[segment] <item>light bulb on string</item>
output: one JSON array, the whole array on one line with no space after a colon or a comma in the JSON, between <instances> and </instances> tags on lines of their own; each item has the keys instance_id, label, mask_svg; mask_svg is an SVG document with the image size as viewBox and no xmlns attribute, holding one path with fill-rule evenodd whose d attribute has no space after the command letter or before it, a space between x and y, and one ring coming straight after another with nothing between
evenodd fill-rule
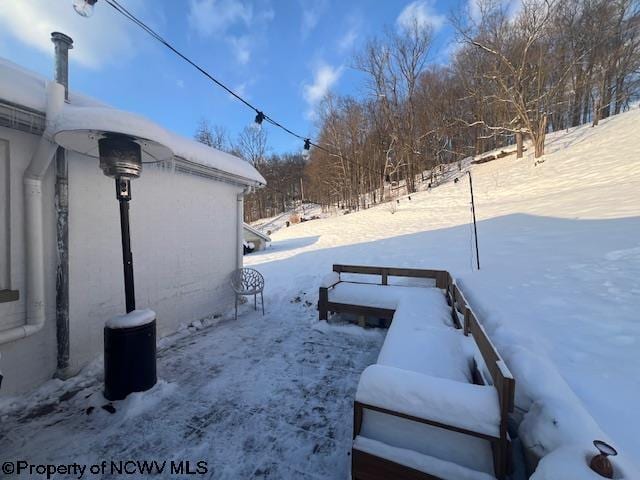
<instances>
[{"instance_id":1,"label":"light bulb on string","mask_svg":"<svg viewBox=\"0 0 640 480\"><path fill-rule=\"evenodd\" d=\"M73 0L73 6L74 10L81 16L87 18L92 16L94 12L94 6L97 0Z\"/></svg>"}]
</instances>

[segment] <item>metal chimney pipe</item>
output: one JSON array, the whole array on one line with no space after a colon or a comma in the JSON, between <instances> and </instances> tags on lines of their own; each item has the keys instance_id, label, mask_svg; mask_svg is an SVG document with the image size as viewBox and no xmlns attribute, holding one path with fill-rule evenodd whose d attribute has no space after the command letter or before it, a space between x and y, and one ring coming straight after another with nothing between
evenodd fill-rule
<instances>
[{"instance_id":1,"label":"metal chimney pipe","mask_svg":"<svg viewBox=\"0 0 640 480\"><path fill-rule=\"evenodd\" d=\"M56 176L55 193L57 253L56 282L56 326L57 348L57 364L56 377L64 379L69 377L70 341L69 336L69 262L68 258L69 248L68 223L69 208L68 195L68 162L66 156L66 152L62 147L58 147L56 154ZM69 102L69 76L68 71L69 57L68 52L73 46L73 40L68 36L59 32L53 32L50 37L55 47L55 81L64 86L65 96L65 101Z\"/></svg>"},{"instance_id":2,"label":"metal chimney pipe","mask_svg":"<svg viewBox=\"0 0 640 480\"><path fill-rule=\"evenodd\" d=\"M55 79L57 83L59 83L65 87L65 100L68 101L68 50L73 48L73 40L68 36L59 32L52 32L51 39L55 47Z\"/></svg>"}]
</instances>

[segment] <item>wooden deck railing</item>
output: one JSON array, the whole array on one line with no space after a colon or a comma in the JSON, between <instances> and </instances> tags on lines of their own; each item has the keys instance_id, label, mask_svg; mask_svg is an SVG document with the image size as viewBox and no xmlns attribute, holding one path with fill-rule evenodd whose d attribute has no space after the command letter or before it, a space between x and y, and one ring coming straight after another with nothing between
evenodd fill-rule
<instances>
[{"instance_id":1,"label":"wooden deck railing","mask_svg":"<svg viewBox=\"0 0 640 480\"><path fill-rule=\"evenodd\" d=\"M465 336L471 336L477 346L489 374L491 383L497 391L501 417L498 438L491 438L495 473L498 479L504 479L508 473L510 456L509 439L507 428L509 414L514 409L515 380L469 304L464 294L448 271L440 270L334 264L333 271L340 274L380 275L380 285L388 285L388 277L434 278L436 287L444 290L448 303L451 307L452 323L458 328L462 328ZM335 284L320 287L318 307L320 319L328 319L328 312L344 312L375 316L392 320L394 310L329 302L329 291L342 280L338 280ZM354 406L354 436L359 432L362 419L362 409L370 407L356 402ZM488 381L480 371L481 365L474 365L474 383L484 383ZM436 425L442 428L448 428L455 431L460 430L444 425ZM431 421L423 419L416 420L433 425ZM403 415L392 412L384 412L390 414ZM485 435L475 434L481 438ZM427 476L421 478L436 478ZM472 435L475 433L463 432Z\"/></svg>"}]
</instances>

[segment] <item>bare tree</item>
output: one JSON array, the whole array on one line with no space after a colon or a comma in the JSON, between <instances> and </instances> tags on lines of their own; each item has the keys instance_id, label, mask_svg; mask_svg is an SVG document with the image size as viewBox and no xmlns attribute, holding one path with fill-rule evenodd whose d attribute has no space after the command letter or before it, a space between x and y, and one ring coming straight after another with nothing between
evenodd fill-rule
<instances>
[{"instance_id":1,"label":"bare tree","mask_svg":"<svg viewBox=\"0 0 640 480\"><path fill-rule=\"evenodd\" d=\"M257 125L252 125L244 128L239 135L236 147L243 158L257 168L263 164L266 158L267 148L267 134L265 129Z\"/></svg>"},{"instance_id":2,"label":"bare tree","mask_svg":"<svg viewBox=\"0 0 640 480\"><path fill-rule=\"evenodd\" d=\"M366 96L359 98L328 95L321 104L316 141L327 150L313 149L307 161L298 154L268 156L266 131L247 126L232 145L225 130L203 122L195 137L213 147L232 151L254 165L268 181L268 186L247 197L246 219L251 220L280 213L301 200L302 186L306 197L326 207L331 205L350 209L367 208L370 204L389 200L390 191L415 191L421 181L435 185L448 164L462 165L461 159L515 143L518 158L522 157L526 142L530 141L536 158L544 154L546 133L590 122L597 126L599 120L625 110L640 90L640 0L524 0L519 11L507 11L502 0L477 0L479 9L472 17L464 10L451 20L459 33L459 44L448 66L429 61L431 31L415 22L370 40L352 62L366 77Z\"/></svg>"},{"instance_id":3,"label":"bare tree","mask_svg":"<svg viewBox=\"0 0 640 480\"><path fill-rule=\"evenodd\" d=\"M201 119L197 127L194 137L196 140L209 146L224 151L231 151L231 146L227 130L222 125L211 125L210 122L205 119Z\"/></svg>"},{"instance_id":4,"label":"bare tree","mask_svg":"<svg viewBox=\"0 0 640 480\"><path fill-rule=\"evenodd\" d=\"M381 129L387 136L387 144L395 143L394 152L398 165L402 165L405 180L409 192L415 191L414 180L422 165L420 157L416 155L418 139L423 133L418 129L416 94L419 79L425 67L432 43L432 29L415 20L398 31L387 30L384 40L372 39L356 58L355 67L369 75L368 84L378 106L377 111L383 120Z\"/></svg>"}]
</instances>

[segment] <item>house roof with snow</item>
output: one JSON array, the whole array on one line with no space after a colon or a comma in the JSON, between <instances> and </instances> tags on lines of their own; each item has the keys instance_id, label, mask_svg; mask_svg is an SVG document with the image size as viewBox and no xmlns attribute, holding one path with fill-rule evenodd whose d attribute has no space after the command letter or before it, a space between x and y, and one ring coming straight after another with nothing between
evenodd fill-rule
<instances>
[{"instance_id":1,"label":"house roof with snow","mask_svg":"<svg viewBox=\"0 0 640 480\"><path fill-rule=\"evenodd\" d=\"M248 231L261 238L267 242L271 242L271 238L267 235L254 228L248 224L247 223L243 223L243 228Z\"/></svg>"},{"instance_id":2,"label":"house roof with snow","mask_svg":"<svg viewBox=\"0 0 640 480\"><path fill-rule=\"evenodd\" d=\"M159 161L172 160L176 161L176 169L241 184L257 186L267 184L260 173L247 162L236 156L214 149L194 140L177 134L166 129L145 117L129 112L116 109L89 97L73 91L69 91L69 103L65 103L60 113L54 118L45 118L47 99L47 85L52 81L0 57L0 126L18 127L31 133L42 133L46 128L51 131L52 139L59 144L67 132L96 132L107 131L130 135L164 146L167 153L165 158L154 158ZM87 151L87 155L97 157L97 152Z\"/></svg>"}]
</instances>

